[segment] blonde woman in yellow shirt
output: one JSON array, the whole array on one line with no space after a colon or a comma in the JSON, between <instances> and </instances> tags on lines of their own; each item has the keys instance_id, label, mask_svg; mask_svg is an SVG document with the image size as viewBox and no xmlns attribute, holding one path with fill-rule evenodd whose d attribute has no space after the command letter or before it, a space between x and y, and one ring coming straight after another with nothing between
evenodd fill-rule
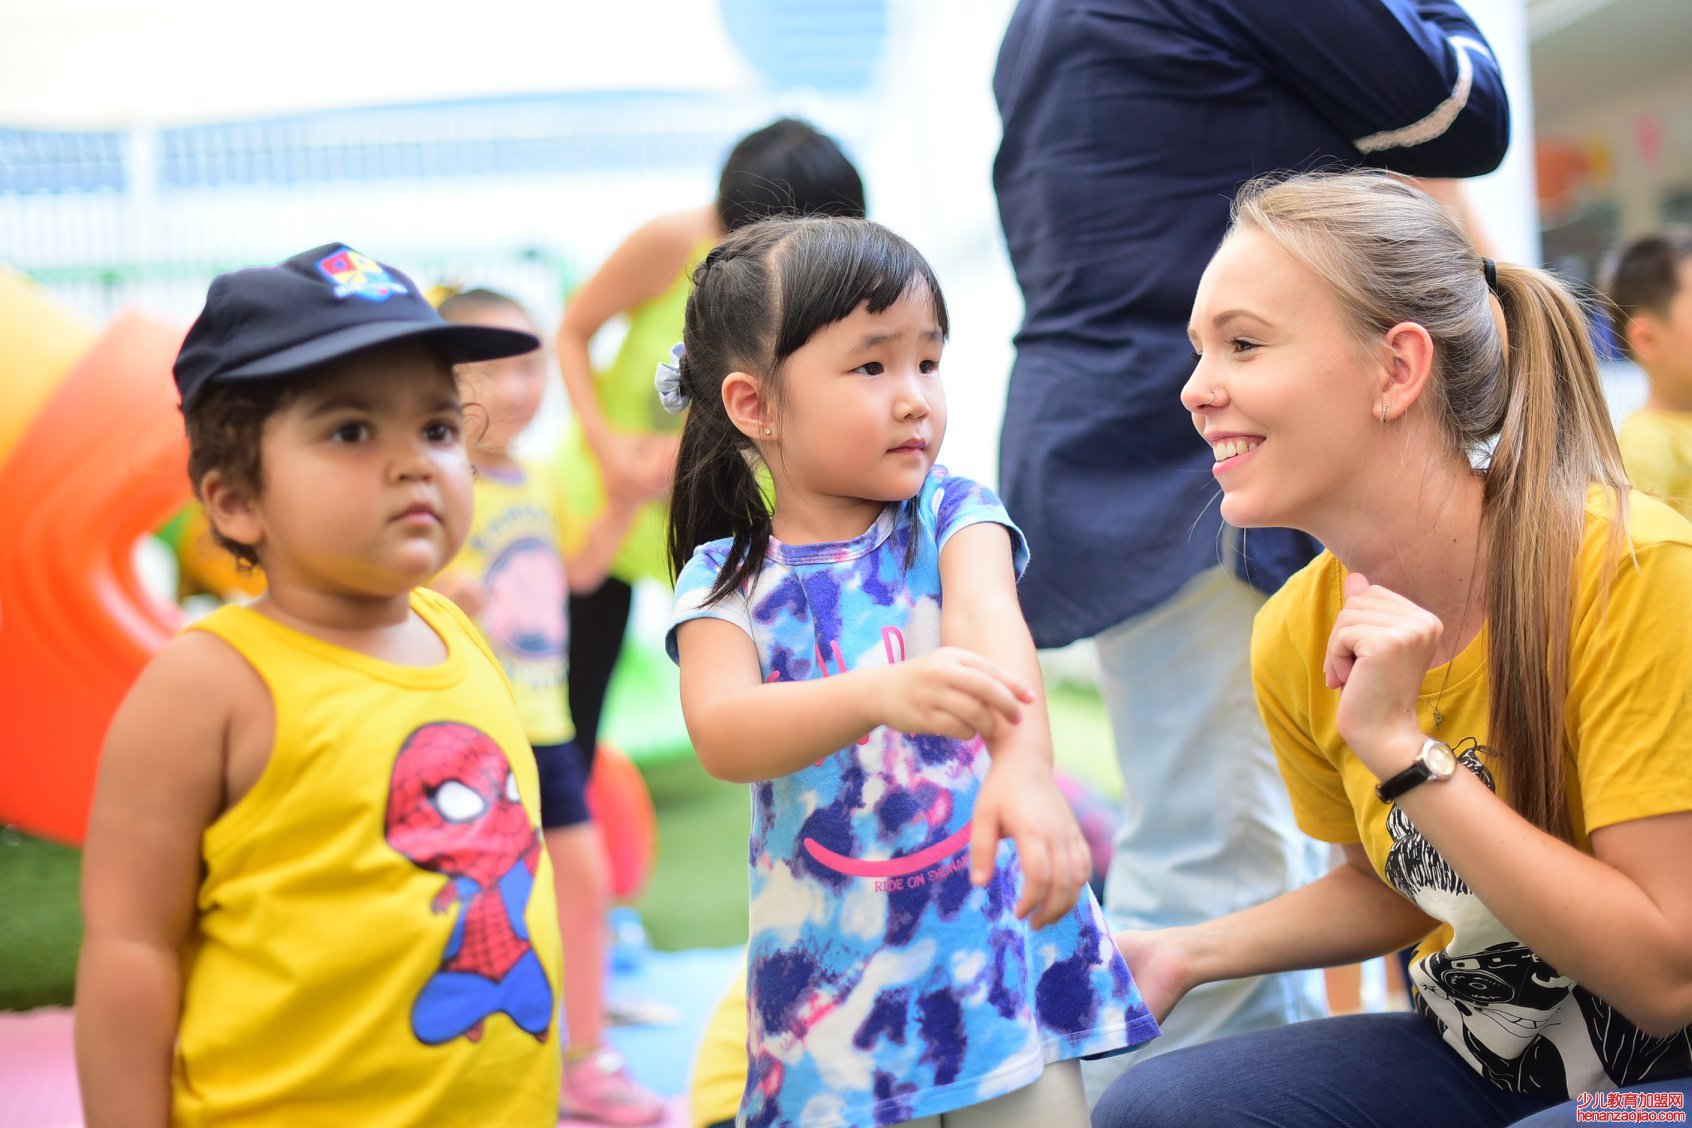
<instances>
[{"instance_id":1,"label":"blonde woman in yellow shirt","mask_svg":"<svg viewBox=\"0 0 1692 1128\"><path fill-rule=\"evenodd\" d=\"M1318 1019L1181 1049L1128 1069L1095 1107L1093 1125L1488 1125L1573 1123L1575 1108L1628 1099L1684 1102L1692 1053L1692 642L1692 527L1649 498L1628 492L1580 307L1550 274L1482 259L1448 215L1419 189L1381 173L1266 178L1242 189L1229 233L1203 275L1188 327L1198 359L1180 399L1213 456L1223 518L1240 527L1289 526L1315 535L1328 549L1268 601L1255 622L1251 660L1257 699L1302 829L1341 848L1344 860L1316 882L1250 909L1194 926L1116 936L1159 1018L1198 983L1285 970L1346 964L1420 943L1411 971L1416 1012ZM1217 802L1229 802L1230 781L1216 779Z\"/></svg>"}]
</instances>

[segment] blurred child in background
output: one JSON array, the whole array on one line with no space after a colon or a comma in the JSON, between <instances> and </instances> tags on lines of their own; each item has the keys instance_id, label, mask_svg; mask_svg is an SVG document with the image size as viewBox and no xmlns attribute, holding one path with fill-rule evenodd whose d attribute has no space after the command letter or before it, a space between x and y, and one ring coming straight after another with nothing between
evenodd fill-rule
<instances>
[{"instance_id":1,"label":"blurred child in background","mask_svg":"<svg viewBox=\"0 0 1692 1128\"><path fill-rule=\"evenodd\" d=\"M539 771L541 824L552 864L564 951L563 994L566 1034L560 1109L568 1115L615 1125L647 1125L662 1119L663 1101L634 1081L620 1055L601 1041L604 1023L605 917L610 897L609 864L585 799L595 748L575 740L566 698L566 588L589 591L603 579L638 499L614 489L567 559L562 555L556 487L552 474L513 455L510 446L536 416L548 379L546 355L538 348L518 356L459 366L457 374L464 405L469 459L475 470L475 515L463 550L433 585L476 619L510 678ZM530 333L536 328L528 315L511 297L475 288L446 297L439 310L448 322Z\"/></svg>"},{"instance_id":2,"label":"blurred child in background","mask_svg":"<svg viewBox=\"0 0 1692 1128\"><path fill-rule=\"evenodd\" d=\"M1673 227L1628 243L1606 266L1601 284L1610 305L1611 320L1628 356L1641 366L1650 385L1646 405L1626 420L1618 433L1625 468L1634 487L1663 500L1692 519L1692 228Z\"/></svg>"}]
</instances>

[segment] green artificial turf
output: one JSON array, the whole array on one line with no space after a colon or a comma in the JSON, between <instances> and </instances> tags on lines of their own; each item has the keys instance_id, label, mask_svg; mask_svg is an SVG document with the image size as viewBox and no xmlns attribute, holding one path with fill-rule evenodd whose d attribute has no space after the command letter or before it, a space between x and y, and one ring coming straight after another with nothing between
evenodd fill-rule
<instances>
[{"instance_id":1,"label":"green artificial turf","mask_svg":"<svg viewBox=\"0 0 1692 1128\"><path fill-rule=\"evenodd\" d=\"M743 784L728 783L710 777L691 754L642 766L657 811L658 843L655 864L637 906L653 947L668 950L744 944L748 931L748 875L747 848L750 813L749 789Z\"/></svg>"},{"instance_id":2,"label":"green artificial turf","mask_svg":"<svg viewBox=\"0 0 1692 1128\"><path fill-rule=\"evenodd\" d=\"M599 741L616 747L644 770L654 765L693 758L680 707L678 669L659 646L641 644L631 640L622 651L608 689Z\"/></svg>"},{"instance_id":3,"label":"green artificial turf","mask_svg":"<svg viewBox=\"0 0 1692 1128\"><path fill-rule=\"evenodd\" d=\"M1048 709L1052 731L1055 765L1101 795L1114 801L1121 796L1122 787L1114 752L1114 744L1107 717L1096 688L1060 684L1048 688Z\"/></svg>"},{"instance_id":4,"label":"green artificial turf","mask_svg":"<svg viewBox=\"0 0 1692 1128\"><path fill-rule=\"evenodd\" d=\"M26 1010L44 1006L67 1006L72 999L77 951L81 938L81 920L78 902L79 850L23 836L8 828L0 829L0 1010Z\"/></svg>"}]
</instances>

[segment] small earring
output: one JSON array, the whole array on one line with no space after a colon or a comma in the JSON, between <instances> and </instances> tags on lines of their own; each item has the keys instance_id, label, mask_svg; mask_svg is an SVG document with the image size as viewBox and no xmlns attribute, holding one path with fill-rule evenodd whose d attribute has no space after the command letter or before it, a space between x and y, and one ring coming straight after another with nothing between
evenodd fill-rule
<instances>
[{"instance_id":1,"label":"small earring","mask_svg":"<svg viewBox=\"0 0 1692 1128\"><path fill-rule=\"evenodd\" d=\"M762 429L763 435L767 437L772 435L772 429L767 426Z\"/></svg>"},{"instance_id":2,"label":"small earring","mask_svg":"<svg viewBox=\"0 0 1692 1128\"><path fill-rule=\"evenodd\" d=\"M1388 421L1388 407L1386 401L1383 400L1381 407L1381 422L1384 426Z\"/></svg>"}]
</instances>

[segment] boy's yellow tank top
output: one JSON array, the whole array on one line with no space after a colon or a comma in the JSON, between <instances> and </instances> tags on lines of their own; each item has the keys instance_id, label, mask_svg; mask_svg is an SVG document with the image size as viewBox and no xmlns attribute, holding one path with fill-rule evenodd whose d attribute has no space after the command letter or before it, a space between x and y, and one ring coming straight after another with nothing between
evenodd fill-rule
<instances>
[{"instance_id":1,"label":"boy's yellow tank top","mask_svg":"<svg viewBox=\"0 0 1692 1128\"><path fill-rule=\"evenodd\" d=\"M411 606L447 644L447 660L421 669L390 664L308 637L245 607L226 606L193 626L228 641L264 679L275 701L276 731L272 757L254 788L206 830L202 843L204 875L183 963L183 1009L173 1070L174 1125L550 1125L555 1123L560 1064L554 1017L560 957L551 873L539 835L537 772L500 668L460 611L435 593L416 591Z\"/></svg>"},{"instance_id":2,"label":"boy's yellow tank top","mask_svg":"<svg viewBox=\"0 0 1692 1128\"><path fill-rule=\"evenodd\" d=\"M625 432L658 434L678 432L684 416L667 414L658 398L653 379L659 361L668 361L672 347L682 339L686 303L695 267L711 250L713 243L703 242L692 250L688 263L667 290L629 312L627 332L613 363L595 379L595 392L605 416L613 426ZM573 545L588 522L605 507L605 497L598 470L578 423L573 422L555 460L567 511L565 541ZM670 584L666 547L669 508L666 499L644 504L636 512L609 572L613 577L631 583L646 577Z\"/></svg>"},{"instance_id":3,"label":"boy's yellow tank top","mask_svg":"<svg viewBox=\"0 0 1692 1128\"><path fill-rule=\"evenodd\" d=\"M568 635L566 575L559 534L559 507L555 481L546 468L520 462L512 475L481 467L476 475L474 515L469 535L450 568L467 572L481 584L484 602L474 619L512 684L520 718L529 740L536 746L562 744L574 736L566 694Z\"/></svg>"}]
</instances>

